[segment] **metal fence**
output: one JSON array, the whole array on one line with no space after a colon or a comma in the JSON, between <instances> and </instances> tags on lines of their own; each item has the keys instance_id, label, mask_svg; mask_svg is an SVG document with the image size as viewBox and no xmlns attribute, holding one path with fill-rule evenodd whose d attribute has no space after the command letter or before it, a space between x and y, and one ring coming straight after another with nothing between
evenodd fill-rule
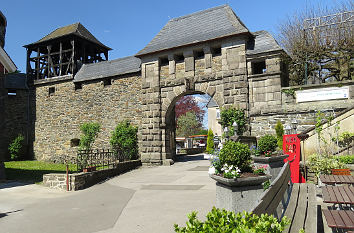
<instances>
[{"instance_id":1,"label":"metal fence","mask_svg":"<svg viewBox=\"0 0 354 233\"><path fill-rule=\"evenodd\" d=\"M117 163L133 159L123 153L113 150L97 149L95 150L78 150L77 158L76 161L77 167L77 171L85 171L100 170L114 168Z\"/></svg>"}]
</instances>

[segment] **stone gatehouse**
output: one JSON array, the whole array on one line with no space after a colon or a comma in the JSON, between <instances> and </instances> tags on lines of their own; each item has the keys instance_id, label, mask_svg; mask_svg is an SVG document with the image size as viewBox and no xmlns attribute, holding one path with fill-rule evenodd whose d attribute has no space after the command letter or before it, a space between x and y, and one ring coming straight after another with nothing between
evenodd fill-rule
<instances>
[{"instance_id":1,"label":"stone gatehouse","mask_svg":"<svg viewBox=\"0 0 354 233\"><path fill-rule=\"evenodd\" d=\"M74 156L77 148L74 140L80 136L79 125L88 121L100 122L102 128L94 147L108 148L111 133L119 121L127 119L139 127L140 154L143 163L170 164L175 156L175 121L174 104L181 96L198 93L210 95L220 107L236 106L246 110L249 121L247 134L258 136L267 133L273 133L276 121L280 120L285 124L290 123L295 116L299 122L299 129L305 129L314 124L314 112L324 107L314 102L297 104L295 98L287 95L281 91L289 88L287 70L281 59L285 53L272 36L267 31L250 32L227 4L170 20L146 47L133 56L114 60L108 60L108 48L100 42L80 24L70 25L56 30L37 42L26 46L28 62L27 74L30 81L31 109L31 126L34 156L39 160L54 160L61 156ZM332 107L335 111L339 111L353 104L353 83L349 81L350 95L349 99L334 100L326 102L326 108Z\"/></svg>"}]
</instances>

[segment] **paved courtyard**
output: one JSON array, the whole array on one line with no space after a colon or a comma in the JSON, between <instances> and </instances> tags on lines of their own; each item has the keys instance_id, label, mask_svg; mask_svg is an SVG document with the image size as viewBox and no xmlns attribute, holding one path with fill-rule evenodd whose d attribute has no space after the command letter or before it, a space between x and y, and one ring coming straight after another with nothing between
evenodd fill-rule
<instances>
[{"instance_id":1,"label":"paved courtyard","mask_svg":"<svg viewBox=\"0 0 354 233\"><path fill-rule=\"evenodd\" d=\"M32 184L28 185L17 183L0 184L0 228L2 233L33 232L53 233L60 232L119 232L126 233L149 232L173 232L173 224L176 223L184 225L187 219L187 214L194 210L198 211L198 216L202 219L215 203L215 182L208 177L207 171L209 164L209 160L203 160L201 155L187 157L169 167L164 166L154 167L143 167L116 177L82 191L68 192L57 190L52 190L42 186Z\"/></svg>"}]
</instances>

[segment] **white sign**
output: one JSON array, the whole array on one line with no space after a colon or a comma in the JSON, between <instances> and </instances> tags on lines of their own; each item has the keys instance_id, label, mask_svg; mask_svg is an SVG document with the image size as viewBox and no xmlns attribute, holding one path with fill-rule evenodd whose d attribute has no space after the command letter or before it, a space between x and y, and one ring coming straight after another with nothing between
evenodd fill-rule
<instances>
[{"instance_id":1,"label":"white sign","mask_svg":"<svg viewBox=\"0 0 354 233\"><path fill-rule=\"evenodd\" d=\"M298 103L302 102L317 101L325 100L342 99L348 99L349 97L349 88L347 85L346 87L342 87L324 88L313 90L308 90L296 91L296 98Z\"/></svg>"}]
</instances>

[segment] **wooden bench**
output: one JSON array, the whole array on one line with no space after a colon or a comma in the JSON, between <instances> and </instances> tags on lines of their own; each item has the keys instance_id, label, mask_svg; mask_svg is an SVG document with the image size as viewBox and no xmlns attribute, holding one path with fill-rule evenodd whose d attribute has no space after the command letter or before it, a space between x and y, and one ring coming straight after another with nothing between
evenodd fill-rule
<instances>
[{"instance_id":1,"label":"wooden bench","mask_svg":"<svg viewBox=\"0 0 354 233\"><path fill-rule=\"evenodd\" d=\"M354 228L354 212L350 210L330 210L324 209L322 211L326 219L327 223L328 226L332 228L345 229L349 230L353 230Z\"/></svg>"},{"instance_id":2,"label":"wooden bench","mask_svg":"<svg viewBox=\"0 0 354 233\"><path fill-rule=\"evenodd\" d=\"M294 232L298 233L300 229L304 229L307 232L317 232L317 210L315 185L306 183L298 184L299 183L292 184L290 176L290 166L288 161L283 167L275 180L271 184L268 190L263 193L259 202L252 212L258 215L260 215L264 213L271 214L280 219L286 216L290 221L290 223L284 232Z\"/></svg>"},{"instance_id":3,"label":"wooden bench","mask_svg":"<svg viewBox=\"0 0 354 233\"><path fill-rule=\"evenodd\" d=\"M332 176L333 175L348 175L350 176L351 174L350 169L331 169Z\"/></svg>"}]
</instances>

